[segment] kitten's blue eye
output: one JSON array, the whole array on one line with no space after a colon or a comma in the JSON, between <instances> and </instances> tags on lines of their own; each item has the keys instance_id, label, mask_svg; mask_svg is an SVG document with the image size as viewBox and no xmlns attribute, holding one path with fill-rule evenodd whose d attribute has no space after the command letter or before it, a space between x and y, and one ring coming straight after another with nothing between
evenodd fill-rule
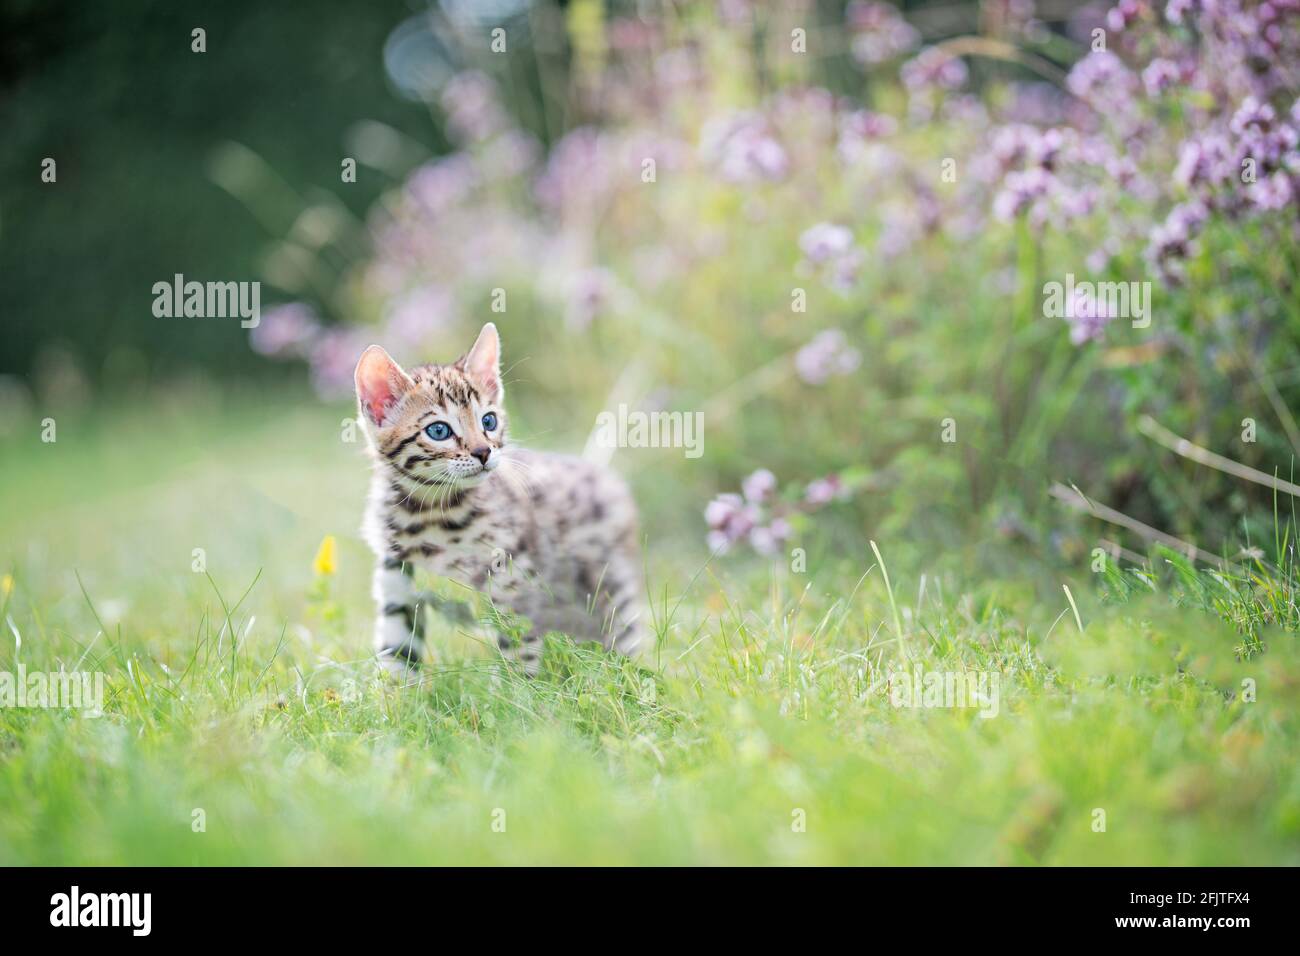
<instances>
[{"instance_id":1,"label":"kitten's blue eye","mask_svg":"<svg viewBox=\"0 0 1300 956\"><path fill-rule=\"evenodd\" d=\"M485 431L489 432L496 429L498 423L496 414L489 412L484 415L482 419L482 425Z\"/></svg>"},{"instance_id":2,"label":"kitten's blue eye","mask_svg":"<svg viewBox=\"0 0 1300 956\"><path fill-rule=\"evenodd\" d=\"M440 421L431 424L425 430L429 437L435 441L442 441L451 437L452 432L450 426L444 422Z\"/></svg>"}]
</instances>

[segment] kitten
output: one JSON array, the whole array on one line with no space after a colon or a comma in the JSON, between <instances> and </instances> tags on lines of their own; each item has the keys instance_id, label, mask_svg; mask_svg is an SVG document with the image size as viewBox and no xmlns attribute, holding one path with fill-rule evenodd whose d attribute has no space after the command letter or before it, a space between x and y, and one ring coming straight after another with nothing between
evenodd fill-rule
<instances>
[{"instance_id":1,"label":"kitten","mask_svg":"<svg viewBox=\"0 0 1300 956\"><path fill-rule=\"evenodd\" d=\"M520 450L508 443L497 329L488 322L468 353L451 365L423 365L405 371L377 344L364 351L354 372L360 415L375 468L362 532L379 559L372 590L380 608L375 640L379 658L399 676L421 660L425 630L410 572L417 567L472 587L531 624L518 646L507 636L497 638L503 654L521 661L527 675L538 672L542 636L553 629L631 656L644 641L635 505L624 483L610 472L579 458Z\"/></svg>"}]
</instances>

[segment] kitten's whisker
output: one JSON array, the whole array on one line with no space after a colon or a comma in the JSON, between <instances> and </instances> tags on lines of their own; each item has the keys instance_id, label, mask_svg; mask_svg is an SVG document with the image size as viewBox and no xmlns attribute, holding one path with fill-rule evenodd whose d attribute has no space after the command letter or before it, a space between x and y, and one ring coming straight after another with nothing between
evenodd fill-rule
<instances>
[{"instance_id":1,"label":"kitten's whisker","mask_svg":"<svg viewBox=\"0 0 1300 956\"><path fill-rule=\"evenodd\" d=\"M456 486L453 480L449 478L444 482L444 486L440 491L437 506L440 515L445 516L447 505Z\"/></svg>"},{"instance_id":2,"label":"kitten's whisker","mask_svg":"<svg viewBox=\"0 0 1300 956\"><path fill-rule=\"evenodd\" d=\"M429 488L421 502L421 510L424 510L424 503L430 496L434 497L434 506L439 510L440 514L445 514L445 502L450 493L450 489L454 486L451 477L447 475L439 475L433 477L434 485Z\"/></svg>"},{"instance_id":3,"label":"kitten's whisker","mask_svg":"<svg viewBox=\"0 0 1300 956\"><path fill-rule=\"evenodd\" d=\"M536 479L528 464L518 459L504 457L502 461L503 465L501 472L503 478L511 483L513 487L526 493L530 494L536 489Z\"/></svg>"}]
</instances>

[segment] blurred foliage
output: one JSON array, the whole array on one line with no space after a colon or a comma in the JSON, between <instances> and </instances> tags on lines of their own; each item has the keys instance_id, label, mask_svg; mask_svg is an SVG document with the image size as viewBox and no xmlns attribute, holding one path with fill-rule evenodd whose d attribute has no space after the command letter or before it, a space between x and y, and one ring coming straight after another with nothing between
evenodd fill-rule
<instances>
[{"instance_id":1,"label":"blurred foliage","mask_svg":"<svg viewBox=\"0 0 1300 956\"><path fill-rule=\"evenodd\" d=\"M378 120L438 148L441 134L421 106L397 96L386 81L382 60L386 36L411 8L401 0L325 0L307 6L242 0L192 3L139 0L102 4L58 0L8 0L0 6L0 122L6 145L0 153L0 269L5 295L0 373L28 374L52 348L73 355L91 380L121 383L153 377L176 378L191 366L244 375L263 367L250 362L245 333L236 323L213 321L168 322L152 316L152 284L180 273L200 281L257 279L268 227L289 230L298 211L296 199L326 194L354 215L361 216L388 183L371 174L345 185L339 177L347 130L361 120ZM253 217L212 181L209 168L215 150L228 141L242 144L262 157L283 181L281 201L264 204ZM57 160L57 184L41 183L41 161L47 156ZM207 53L191 52L191 31L198 26L207 31Z\"/></svg>"},{"instance_id":2,"label":"blurred foliage","mask_svg":"<svg viewBox=\"0 0 1300 956\"><path fill-rule=\"evenodd\" d=\"M825 522L844 547L860 545L868 529L944 541L956 528L1070 563L1090 552L1094 522L1062 514L1043 489L1060 480L1159 528L1214 550L1269 536L1272 494L1169 455L1131 429L1140 414L1265 472L1289 472L1300 402L1294 200L1262 219L1237 215L1250 201L1223 204L1172 263L1149 248L1198 192L1174 182L1181 149L1229 124L1264 78L1290 76L1294 16L1273 58L1197 42L1191 24L1169 25L1153 7L1112 26L1104 5L996 2L945 5L852 3L575 3L326 5L312 14L240 3L211 8L137 4L112 13L21 3L6 8L3 111L13 144L0 161L0 267L7 279L5 371L27 372L43 402L75 387L77 365L108 386L179 377L192 366L236 376L267 370L235 322L154 320L151 283L172 277L262 279L266 333L286 314L312 332L288 348L253 337L254 348L306 361L319 394L346 401L359 348L380 340L405 362L452 359L487 317L502 324L521 439L554 447L581 447L596 413L621 401L706 414L706 468L662 452L639 492L652 511L681 515L762 468L780 475L787 495L828 474L865 473L848 522ZM1070 272L1123 281L1154 279L1158 322L1148 334L1113 321L1102 337L1042 315L1042 284ZM1202 66L1180 97L1141 92L1151 65L1177 50ZM1107 22L1113 52L1088 54L1089 25ZM42 156L59 158L58 185L39 182ZM358 183L340 182L339 159L357 154ZM202 23L209 52L191 53L188 32ZM507 56L490 49L496 23L506 24ZM955 183L936 175L949 157L958 163ZM1240 441L1244 418L1257 422L1256 441ZM654 183L641 181L647 157L659 163ZM1285 127L1286 97L1268 86ZM816 369L848 361L853 375ZM1227 37L1231 23L1197 28Z\"/></svg>"},{"instance_id":3,"label":"blurred foliage","mask_svg":"<svg viewBox=\"0 0 1300 956\"><path fill-rule=\"evenodd\" d=\"M323 254L304 253L303 312L294 312L292 345L253 337L257 348L307 360L323 397L348 395L354 358L368 341L383 341L402 362L452 359L488 316L501 324L526 427L545 427L548 445L580 446L597 411L621 403L704 411L710 468L660 463L695 499L736 486L745 474L765 468L796 484L864 465L875 479L854 508L864 526L942 540L958 527L1072 562L1094 544L1068 528L1044 488L1060 480L1204 548L1235 547L1272 526L1272 494L1166 455L1130 427L1140 414L1262 470L1285 469L1300 439L1294 359L1300 332L1294 274L1294 121L1287 114L1294 16L1268 59L1218 20L1173 26L1151 11L1116 27L1102 8L1061 10L1049 29L1026 4L981 4L978 15L915 27L886 4L694 5L626 9L579 1L501 56L490 51L487 24L458 38L460 70L426 92L432 110L445 117L452 150L415 168L375 206L366 225L373 252L330 270ZM1044 284L1067 277L1151 285L1146 330L1113 315L1047 316ZM772 527L755 525L739 506L713 530L769 551ZM1259 175L1281 191L1274 199L1237 181L1234 149L1259 156ZM1157 83L1164 55L1192 65L1186 90ZM543 115L520 105L518 73L537 75ZM545 52L565 46L574 51L569 81ZM1211 171L1184 176L1188 151L1204 153ZM1091 50L1091 29L1108 23L1110 49ZM1255 420L1253 440L1241 441L1243 418Z\"/></svg>"}]
</instances>

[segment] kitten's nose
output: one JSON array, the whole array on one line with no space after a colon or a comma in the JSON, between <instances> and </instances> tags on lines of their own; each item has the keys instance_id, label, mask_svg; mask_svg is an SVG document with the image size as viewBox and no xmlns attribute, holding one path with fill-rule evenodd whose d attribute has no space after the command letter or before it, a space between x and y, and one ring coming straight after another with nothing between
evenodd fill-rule
<instances>
[{"instance_id":1,"label":"kitten's nose","mask_svg":"<svg viewBox=\"0 0 1300 956\"><path fill-rule=\"evenodd\" d=\"M481 446L471 451L471 455L480 461L481 464L486 465L489 456L491 451L490 447L486 446Z\"/></svg>"}]
</instances>

